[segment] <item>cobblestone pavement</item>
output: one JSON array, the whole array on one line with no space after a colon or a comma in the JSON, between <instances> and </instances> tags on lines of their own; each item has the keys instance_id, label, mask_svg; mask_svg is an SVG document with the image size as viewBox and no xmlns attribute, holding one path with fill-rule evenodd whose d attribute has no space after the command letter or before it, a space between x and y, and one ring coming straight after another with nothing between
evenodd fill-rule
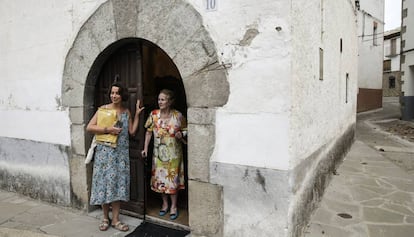
<instances>
[{"instance_id":1,"label":"cobblestone pavement","mask_svg":"<svg viewBox=\"0 0 414 237\"><path fill-rule=\"evenodd\" d=\"M395 135L403 139L405 139L411 142L414 142L414 123L412 122L404 121L397 119L390 119L392 120L382 122L377 124L385 131Z\"/></svg>"},{"instance_id":2,"label":"cobblestone pavement","mask_svg":"<svg viewBox=\"0 0 414 237\"><path fill-rule=\"evenodd\" d=\"M314 213L304 236L310 237L414 237L414 146L411 132L414 122L399 121L398 101L391 98L384 101L383 109L374 112L360 114L357 119L356 140L325 192L319 207Z\"/></svg>"},{"instance_id":3,"label":"cobblestone pavement","mask_svg":"<svg viewBox=\"0 0 414 237\"><path fill-rule=\"evenodd\" d=\"M124 236L128 233L132 232L141 222L141 220L127 216L121 215L121 220L129 225L130 229L127 233L121 232L111 228L104 232L98 230L98 226L99 222L102 218L102 211L98 210L90 213L85 213L81 211L70 208L66 208L37 200L11 192L0 190L0 237L91 237L119 237Z\"/></svg>"}]
</instances>

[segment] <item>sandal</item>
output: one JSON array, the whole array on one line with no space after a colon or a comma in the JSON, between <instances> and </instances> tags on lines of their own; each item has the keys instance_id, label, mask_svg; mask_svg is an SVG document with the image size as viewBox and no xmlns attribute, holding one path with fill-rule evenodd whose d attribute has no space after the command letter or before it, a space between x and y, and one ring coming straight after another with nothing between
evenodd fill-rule
<instances>
[{"instance_id":1,"label":"sandal","mask_svg":"<svg viewBox=\"0 0 414 237\"><path fill-rule=\"evenodd\" d=\"M177 208L171 208L170 216L170 220L174 220L178 218L179 213ZM173 210L175 210L175 213L173 213Z\"/></svg>"},{"instance_id":2,"label":"sandal","mask_svg":"<svg viewBox=\"0 0 414 237\"><path fill-rule=\"evenodd\" d=\"M169 208L167 206L167 209L163 210L161 209L159 212L159 216L164 216L169 212Z\"/></svg>"},{"instance_id":3,"label":"sandal","mask_svg":"<svg viewBox=\"0 0 414 237\"><path fill-rule=\"evenodd\" d=\"M121 231L125 232L129 230L129 229L128 225L123 223L119 221L114 225L110 225L114 228L120 231Z\"/></svg>"},{"instance_id":4,"label":"sandal","mask_svg":"<svg viewBox=\"0 0 414 237\"><path fill-rule=\"evenodd\" d=\"M99 229L100 231L104 231L108 230L110 224L110 220L108 219L103 219L99 225Z\"/></svg>"}]
</instances>

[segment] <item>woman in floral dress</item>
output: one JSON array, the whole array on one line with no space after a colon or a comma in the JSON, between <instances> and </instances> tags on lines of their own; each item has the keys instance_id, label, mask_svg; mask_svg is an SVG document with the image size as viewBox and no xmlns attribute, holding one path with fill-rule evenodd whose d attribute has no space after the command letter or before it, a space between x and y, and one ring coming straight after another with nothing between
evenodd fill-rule
<instances>
[{"instance_id":1,"label":"woman in floral dress","mask_svg":"<svg viewBox=\"0 0 414 237\"><path fill-rule=\"evenodd\" d=\"M172 91L164 89L159 93L158 100L159 109L152 111L149 116L145 124L147 130L145 138L144 149L141 156L146 157L148 153L148 148L152 135L154 135L154 147L152 161L151 184L151 189L156 192L161 193L163 202L159 215L164 217L170 210L170 219L175 220L178 216L177 203L178 191L185 188L184 183L183 153L181 142L185 142L184 137L186 135L187 125L184 116L178 111L170 107L174 101L174 95ZM168 196L170 196L171 202L171 206L168 205Z\"/></svg>"},{"instance_id":2,"label":"woman in floral dress","mask_svg":"<svg viewBox=\"0 0 414 237\"><path fill-rule=\"evenodd\" d=\"M92 118L87 126L87 131L96 134L108 134L117 135L116 147L102 144L97 144L95 149L90 202L91 205L101 205L103 210L103 219L99 226L100 231L105 231L111 226L121 231L128 231L130 227L119 220L120 202L129 200L130 182L129 142L129 134L134 135L137 129L139 120L139 114L144 109L140 106L140 102L138 99L136 105L136 110L133 120L129 109L122 107L122 101L126 101L128 97L124 88L119 84L116 83L111 86L110 95L111 103L100 107L109 110L114 110L117 115L118 121L116 125L108 127L101 127L97 125L98 117L98 111ZM112 224L110 223L109 214L109 209L112 205Z\"/></svg>"}]
</instances>

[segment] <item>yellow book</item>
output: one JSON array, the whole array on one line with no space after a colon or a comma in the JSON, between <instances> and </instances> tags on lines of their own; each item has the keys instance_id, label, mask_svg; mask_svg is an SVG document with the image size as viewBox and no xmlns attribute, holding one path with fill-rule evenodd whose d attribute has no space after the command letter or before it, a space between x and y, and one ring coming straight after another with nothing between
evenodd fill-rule
<instances>
[{"instance_id":1,"label":"yellow book","mask_svg":"<svg viewBox=\"0 0 414 237\"><path fill-rule=\"evenodd\" d=\"M97 125L100 127L112 127L116 124L117 120L117 114L116 110L112 109L103 108L99 108L97 112ZM96 137L96 142L100 144L107 145L112 147L116 147L117 143L117 139L118 137L117 135L109 134L97 134Z\"/></svg>"}]
</instances>

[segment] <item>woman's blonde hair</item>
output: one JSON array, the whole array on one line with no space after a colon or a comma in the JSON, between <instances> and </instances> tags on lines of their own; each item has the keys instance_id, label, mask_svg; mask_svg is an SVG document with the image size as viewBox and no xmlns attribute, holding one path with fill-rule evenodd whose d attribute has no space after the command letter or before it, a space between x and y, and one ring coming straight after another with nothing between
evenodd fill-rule
<instances>
[{"instance_id":1,"label":"woman's blonde hair","mask_svg":"<svg viewBox=\"0 0 414 237\"><path fill-rule=\"evenodd\" d=\"M161 93L166 95L167 96L171 106L174 105L175 99L175 95L173 91L168 89L162 89L159 94L161 94Z\"/></svg>"}]
</instances>

